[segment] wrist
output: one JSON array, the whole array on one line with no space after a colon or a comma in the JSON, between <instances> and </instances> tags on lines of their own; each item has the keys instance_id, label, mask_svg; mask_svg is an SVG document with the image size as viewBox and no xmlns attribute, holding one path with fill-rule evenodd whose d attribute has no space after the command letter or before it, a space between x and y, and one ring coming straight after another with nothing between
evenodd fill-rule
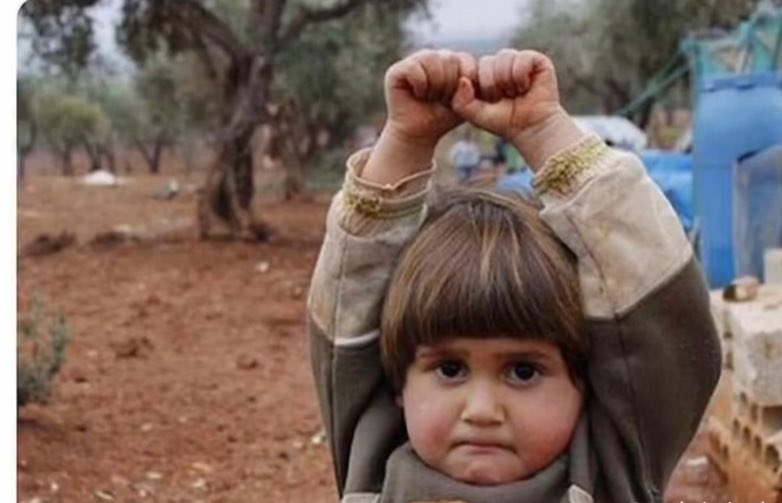
<instances>
[{"instance_id":1,"label":"wrist","mask_svg":"<svg viewBox=\"0 0 782 503\"><path fill-rule=\"evenodd\" d=\"M565 110L559 107L559 109L537 125L526 129L509 140L514 144L535 173L545 165L547 160L558 152L576 143L585 137L587 133L583 132Z\"/></svg>"},{"instance_id":2,"label":"wrist","mask_svg":"<svg viewBox=\"0 0 782 503\"><path fill-rule=\"evenodd\" d=\"M431 168L435 148L439 139L412 138L387 123L374 147L360 178L378 184L393 184L409 176Z\"/></svg>"}]
</instances>

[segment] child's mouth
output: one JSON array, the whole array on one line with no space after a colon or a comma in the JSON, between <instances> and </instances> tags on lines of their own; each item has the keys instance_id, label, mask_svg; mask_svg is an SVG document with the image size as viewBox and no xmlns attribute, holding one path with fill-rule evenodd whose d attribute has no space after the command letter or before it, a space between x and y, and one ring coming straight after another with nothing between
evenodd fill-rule
<instances>
[{"instance_id":1,"label":"child's mouth","mask_svg":"<svg viewBox=\"0 0 782 503\"><path fill-rule=\"evenodd\" d=\"M507 451L511 449L508 446L500 442L477 440L475 441L462 441L455 444L454 448L462 449L471 454L488 454L495 453L499 451Z\"/></svg>"}]
</instances>

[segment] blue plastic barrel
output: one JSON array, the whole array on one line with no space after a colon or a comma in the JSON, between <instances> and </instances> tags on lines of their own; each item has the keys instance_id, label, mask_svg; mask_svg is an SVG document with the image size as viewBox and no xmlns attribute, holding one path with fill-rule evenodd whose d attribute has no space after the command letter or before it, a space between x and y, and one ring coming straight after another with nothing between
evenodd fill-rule
<instances>
[{"instance_id":1,"label":"blue plastic barrel","mask_svg":"<svg viewBox=\"0 0 782 503\"><path fill-rule=\"evenodd\" d=\"M694 133L694 188L696 215L700 219L701 237L701 258L711 287L721 287L733 280L737 273L734 245L734 193L736 189L734 170L742 159L782 142L782 72L764 72L714 77L704 76L699 83L693 127Z\"/></svg>"}]
</instances>

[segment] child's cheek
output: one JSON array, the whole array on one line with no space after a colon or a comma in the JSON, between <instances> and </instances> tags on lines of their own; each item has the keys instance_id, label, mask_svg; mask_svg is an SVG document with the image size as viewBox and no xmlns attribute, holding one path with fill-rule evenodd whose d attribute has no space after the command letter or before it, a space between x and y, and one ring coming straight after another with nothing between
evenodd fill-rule
<instances>
[{"instance_id":1,"label":"child's cheek","mask_svg":"<svg viewBox=\"0 0 782 503\"><path fill-rule=\"evenodd\" d=\"M406 424L412 446L420 457L430 464L436 464L437 460L446 454L449 443L449 438L453 421L449 416L447 407L445 407L436 400L411 400L406 402L404 407Z\"/></svg>"}]
</instances>

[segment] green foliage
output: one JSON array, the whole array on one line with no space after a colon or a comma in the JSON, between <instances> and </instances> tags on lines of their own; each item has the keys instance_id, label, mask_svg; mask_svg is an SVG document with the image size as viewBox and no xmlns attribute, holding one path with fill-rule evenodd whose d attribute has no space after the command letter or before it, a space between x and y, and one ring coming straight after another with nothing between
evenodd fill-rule
<instances>
[{"instance_id":1,"label":"green foliage","mask_svg":"<svg viewBox=\"0 0 782 503\"><path fill-rule=\"evenodd\" d=\"M133 82L124 78L115 78L111 79L100 79L90 82L84 82L79 89L80 94L85 98L101 108L109 122L112 133L122 140L133 138L145 129L143 117L143 104L133 86Z\"/></svg>"},{"instance_id":2,"label":"green foliage","mask_svg":"<svg viewBox=\"0 0 782 503\"><path fill-rule=\"evenodd\" d=\"M44 305L40 298L36 298L29 311L19 319L17 331L17 407L21 407L29 403L43 401L50 395L54 378L61 368L65 358L65 351L70 338L70 331L62 315L47 313Z\"/></svg>"},{"instance_id":3,"label":"green foliage","mask_svg":"<svg viewBox=\"0 0 782 503\"><path fill-rule=\"evenodd\" d=\"M567 107L577 113L614 112L642 91L651 79L676 53L680 41L690 32L710 28L731 28L754 10L759 0L586 0L579 2L560 0L536 0L532 16L519 30L513 43L517 47L537 48L550 55L557 65L560 83ZM687 94L679 87L678 95L681 99Z\"/></svg>"},{"instance_id":4,"label":"green foliage","mask_svg":"<svg viewBox=\"0 0 782 503\"><path fill-rule=\"evenodd\" d=\"M373 113L383 110L382 76L386 68L402 55L404 36L401 25L406 12L389 12L370 6L349 17L329 23L315 26L304 34L281 55L278 65L278 78L274 86L276 102L291 99L295 102L299 118L307 127L327 129L335 143L345 139L353 132L356 126L370 120Z\"/></svg>"},{"instance_id":5,"label":"green foliage","mask_svg":"<svg viewBox=\"0 0 782 503\"><path fill-rule=\"evenodd\" d=\"M145 136L163 138L171 141L178 136L183 127L183 107L178 91L178 85L174 68L170 60L161 54L154 57L147 59L141 70L137 75L135 81L135 88L143 106L143 124Z\"/></svg>"},{"instance_id":6,"label":"green foliage","mask_svg":"<svg viewBox=\"0 0 782 503\"><path fill-rule=\"evenodd\" d=\"M313 166L306 181L307 188L314 192L336 192L340 187L344 179L345 171L345 161L351 153L351 149L345 146L335 146L335 147L318 152L312 162Z\"/></svg>"},{"instance_id":7,"label":"green foliage","mask_svg":"<svg viewBox=\"0 0 782 503\"><path fill-rule=\"evenodd\" d=\"M99 2L99 0L27 0L20 9L21 21L30 22L36 35L31 38L32 48L45 62L55 66L71 77L75 77L89 62L95 48L93 36L94 32L92 21L86 10Z\"/></svg>"},{"instance_id":8,"label":"green foliage","mask_svg":"<svg viewBox=\"0 0 782 503\"><path fill-rule=\"evenodd\" d=\"M107 118L112 134L126 145L140 142L161 141L168 143L182 140L186 136L197 135L215 126L218 104L214 97L214 87L203 84L203 76L197 71L201 68L193 63L188 55L169 56L162 52L149 57L131 77L122 77L83 79L75 86L75 93L99 107Z\"/></svg>"},{"instance_id":9,"label":"green foliage","mask_svg":"<svg viewBox=\"0 0 782 503\"><path fill-rule=\"evenodd\" d=\"M34 103L35 117L43 136L51 147L59 150L64 149L72 149L86 141L106 136L110 125L108 119L100 106L76 94L70 94L55 88L43 88L35 98Z\"/></svg>"},{"instance_id":10,"label":"green foliage","mask_svg":"<svg viewBox=\"0 0 782 503\"><path fill-rule=\"evenodd\" d=\"M221 110L223 103L221 96L222 90L219 86L219 82L208 75L206 70L197 57L191 53L183 53L172 58L170 62L174 72L176 87L176 94L179 105L179 110L182 130L189 136L200 135L206 132L213 132L219 127Z\"/></svg>"},{"instance_id":11,"label":"green foliage","mask_svg":"<svg viewBox=\"0 0 782 503\"><path fill-rule=\"evenodd\" d=\"M253 0L204 0L204 6L212 12L221 20L225 23L241 42L247 46L251 46L258 34L259 28L257 24L247 21L252 18L251 13Z\"/></svg>"}]
</instances>

